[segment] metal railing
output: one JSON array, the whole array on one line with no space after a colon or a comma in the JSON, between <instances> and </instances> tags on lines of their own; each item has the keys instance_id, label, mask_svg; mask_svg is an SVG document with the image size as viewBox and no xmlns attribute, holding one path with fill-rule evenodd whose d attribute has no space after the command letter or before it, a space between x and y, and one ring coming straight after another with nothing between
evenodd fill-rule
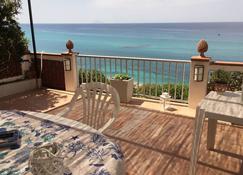
<instances>
[{"instance_id":1,"label":"metal railing","mask_svg":"<svg viewBox=\"0 0 243 175\"><path fill-rule=\"evenodd\" d=\"M77 59L79 72L79 76L80 84L89 81L101 81L109 84L109 80L116 74L121 74L119 73L127 74L134 78L134 95L158 99L162 92L167 92L171 95L174 100L187 103L189 90L190 63L190 61L186 60L176 60L166 59L148 58L128 57L112 56L85 55L78 55Z\"/></svg>"}]
</instances>

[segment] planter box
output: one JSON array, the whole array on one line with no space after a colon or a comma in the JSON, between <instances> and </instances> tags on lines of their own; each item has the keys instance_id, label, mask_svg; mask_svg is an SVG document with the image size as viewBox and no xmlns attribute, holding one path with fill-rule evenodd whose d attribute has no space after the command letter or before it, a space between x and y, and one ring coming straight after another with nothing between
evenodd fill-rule
<instances>
[{"instance_id":1,"label":"planter box","mask_svg":"<svg viewBox=\"0 0 243 175\"><path fill-rule=\"evenodd\" d=\"M132 79L126 80L120 80L112 79L110 80L111 86L112 86L117 90L120 97L120 101L124 103L126 103L130 101L132 97L133 93L133 77Z\"/></svg>"}]
</instances>

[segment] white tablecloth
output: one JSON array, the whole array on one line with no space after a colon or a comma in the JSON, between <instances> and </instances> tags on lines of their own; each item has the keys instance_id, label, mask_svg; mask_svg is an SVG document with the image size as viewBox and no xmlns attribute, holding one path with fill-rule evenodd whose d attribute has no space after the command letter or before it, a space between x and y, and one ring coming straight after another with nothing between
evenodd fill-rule
<instances>
[{"instance_id":1,"label":"white tablecloth","mask_svg":"<svg viewBox=\"0 0 243 175\"><path fill-rule=\"evenodd\" d=\"M101 174L110 175L119 175L124 173L123 168L123 155L118 145L112 142L99 132L93 129L88 126L72 120L41 113L13 111L0 111L0 126L1 130L9 130L16 129L20 131L22 136L21 143L21 148L13 150L5 149L0 150L0 174L30 174L28 164L29 155L32 149L38 146L44 145L51 142L57 142L61 146L63 154L65 156L64 163L71 171L73 175L82 175L80 174L95 175Z\"/></svg>"}]
</instances>

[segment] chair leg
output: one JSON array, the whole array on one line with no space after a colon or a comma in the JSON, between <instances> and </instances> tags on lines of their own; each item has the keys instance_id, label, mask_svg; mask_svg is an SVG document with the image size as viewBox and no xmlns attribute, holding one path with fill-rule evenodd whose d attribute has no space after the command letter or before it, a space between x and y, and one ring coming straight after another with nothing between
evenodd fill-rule
<instances>
[{"instance_id":1,"label":"chair leg","mask_svg":"<svg viewBox=\"0 0 243 175\"><path fill-rule=\"evenodd\" d=\"M208 125L207 140L207 149L212 150L214 149L215 139L216 135L217 121L217 120L209 118L208 119Z\"/></svg>"},{"instance_id":2,"label":"chair leg","mask_svg":"<svg viewBox=\"0 0 243 175\"><path fill-rule=\"evenodd\" d=\"M166 100L164 98L164 105L163 106L165 112L165 110Z\"/></svg>"}]
</instances>

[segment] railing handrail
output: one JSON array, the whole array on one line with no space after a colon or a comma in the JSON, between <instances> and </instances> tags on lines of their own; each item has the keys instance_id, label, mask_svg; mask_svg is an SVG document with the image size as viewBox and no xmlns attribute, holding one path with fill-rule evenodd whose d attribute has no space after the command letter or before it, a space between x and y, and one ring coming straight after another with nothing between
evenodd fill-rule
<instances>
[{"instance_id":1,"label":"railing handrail","mask_svg":"<svg viewBox=\"0 0 243 175\"><path fill-rule=\"evenodd\" d=\"M111 56L97 55L93 55L79 54L78 57L85 57L100 58L118 59L136 60L149 61L167 62L183 63L191 63L191 61L189 60L185 60L169 59L153 58L139 57L135 57L119 56Z\"/></svg>"}]
</instances>

